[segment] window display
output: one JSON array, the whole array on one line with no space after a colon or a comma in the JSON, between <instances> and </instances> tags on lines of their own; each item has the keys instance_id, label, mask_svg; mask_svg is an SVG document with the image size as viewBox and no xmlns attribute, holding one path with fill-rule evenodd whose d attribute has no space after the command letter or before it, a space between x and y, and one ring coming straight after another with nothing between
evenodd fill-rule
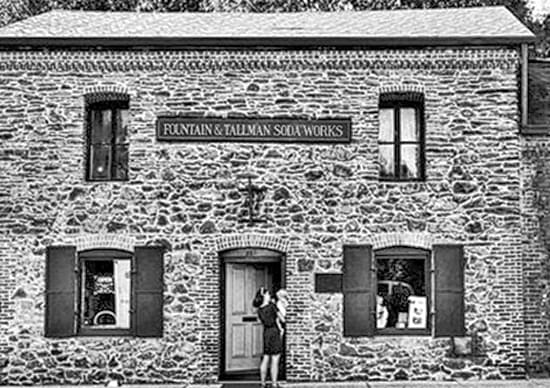
<instances>
[{"instance_id":1,"label":"window display","mask_svg":"<svg viewBox=\"0 0 550 388\"><path fill-rule=\"evenodd\" d=\"M81 308L82 314L82 325L99 328L117 328L124 329L130 327L130 260L124 259L113 259L109 260L83 260L82 283L82 304Z\"/></svg>"},{"instance_id":2,"label":"window display","mask_svg":"<svg viewBox=\"0 0 550 388\"><path fill-rule=\"evenodd\" d=\"M391 328L396 329L427 329L427 303L426 280L426 260L423 258L407 257L400 258L388 258L383 256L376 259L377 271L377 329Z\"/></svg>"}]
</instances>

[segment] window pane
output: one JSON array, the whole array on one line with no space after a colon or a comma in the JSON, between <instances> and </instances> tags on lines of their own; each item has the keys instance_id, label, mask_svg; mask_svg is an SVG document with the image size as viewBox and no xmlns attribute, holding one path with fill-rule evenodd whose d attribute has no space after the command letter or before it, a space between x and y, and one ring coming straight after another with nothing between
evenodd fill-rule
<instances>
[{"instance_id":1,"label":"window pane","mask_svg":"<svg viewBox=\"0 0 550 388\"><path fill-rule=\"evenodd\" d=\"M419 141L420 137L416 113L417 115L417 110L413 108L400 108L400 135L401 141Z\"/></svg>"},{"instance_id":2,"label":"window pane","mask_svg":"<svg viewBox=\"0 0 550 388\"><path fill-rule=\"evenodd\" d=\"M394 145L379 145L379 157L380 173L380 177L395 177L394 149Z\"/></svg>"},{"instance_id":3,"label":"window pane","mask_svg":"<svg viewBox=\"0 0 550 388\"><path fill-rule=\"evenodd\" d=\"M113 273L113 260L95 260L93 261L84 261L83 271L82 290L83 299L81 308L82 314L82 324L86 326L103 327L107 326L111 327L116 324L115 305L115 293Z\"/></svg>"},{"instance_id":4,"label":"window pane","mask_svg":"<svg viewBox=\"0 0 550 388\"><path fill-rule=\"evenodd\" d=\"M379 141L384 142L394 142L394 109L379 109Z\"/></svg>"},{"instance_id":5,"label":"window pane","mask_svg":"<svg viewBox=\"0 0 550 388\"><path fill-rule=\"evenodd\" d=\"M94 144L102 143L106 144L110 144L112 136L112 110L91 110L91 143Z\"/></svg>"},{"instance_id":6,"label":"window pane","mask_svg":"<svg viewBox=\"0 0 550 388\"><path fill-rule=\"evenodd\" d=\"M411 145L401 145L401 156L400 177L404 179L411 178L419 178L420 154L420 146L416 144Z\"/></svg>"},{"instance_id":7,"label":"window pane","mask_svg":"<svg viewBox=\"0 0 550 388\"><path fill-rule=\"evenodd\" d=\"M115 296L115 306L116 324L117 328L130 328L130 284L131 264L130 260L124 259L114 260L114 274Z\"/></svg>"},{"instance_id":8,"label":"window pane","mask_svg":"<svg viewBox=\"0 0 550 388\"><path fill-rule=\"evenodd\" d=\"M81 309L82 313L82 325L97 328L117 328L126 329L130 328L130 270L131 262L127 259L108 259L104 260L87 260L83 262L82 293Z\"/></svg>"},{"instance_id":9,"label":"window pane","mask_svg":"<svg viewBox=\"0 0 550 388\"><path fill-rule=\"evenodd\" d=\"M117 124L115 132L115 144L123 144L127 142L127 132L129 113L128 109L119 109L115 112L117 113Z\"/></svg>"},{"instance_id":10,"label":"window pane","mask_svg":"<svg viewBox=\"0 0 550 388\"><path fill-rule=\"evenodd\" d=\"M117 179L126 180L128 172L128 145L121 145L119 146L115 146L113 157L114 169L114 175L113 179Z\"/></svg>"},{"instance_id":11,"label":"window pane","mask_svg":"<svg viewBox=\"0 0 550 388\"><path fill-rule=\"evenodd\" d=\"M409 328L422 329L427 327L428 310L425 277L425 259L396 258L394 259L377 259L377 278L378 282L377 297L377 328L391 328L404 329Z\"/></svg>"},{"instance_id":12,"label":"window pane","mask_svg":"<svg viewBox=\"0 0 550 388\"><path fill-rule=\"evenodd\" d=\"M110 175L111 155L111 145L100 145L96 146L92 145L90 148L90 179L109 179Z\"/></svg>"}]
</instances>

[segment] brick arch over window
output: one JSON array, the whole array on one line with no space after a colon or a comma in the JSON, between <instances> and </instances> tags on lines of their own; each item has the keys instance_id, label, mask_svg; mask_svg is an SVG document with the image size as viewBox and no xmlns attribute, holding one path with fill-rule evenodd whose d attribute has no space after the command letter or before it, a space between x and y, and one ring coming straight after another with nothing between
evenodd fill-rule
<instances>
[{"instance_id":1,"label":"brick arch over window","mask_svg":"<svg viewBox=\"0 0 550 388\"><path fill-rule=\"evenodd\" d=\"M392 85L386 85L379 87L378 91L379 95L395 93L400 93L407 94L405 93L418 94L425 94L425 88L421 85L407 85L396 84Z\"/></svg>"},{"instance_id":2,"label":"brick arch over window","mask_svg":"<svg viewBox=\"0 0 550 388\"><path fill-rule=\"evenodd\" d=\"M81 251L95 249L113 249L122 250L130 252L133 252L136 242L133 237L121 235L113 235L109 234L99 235L81 236L76 239L74 243L77 251Z\"/></svg>"},{"instance_id":3,"label":"brick arch over window","mask_svg":"<svg viewBox=\"0 0 550 388\"><path fill-rule=\"evenodd\" d=\"M374 250L398 246L406 246L414 248L419 248L429 250L431 250L434 243L433 238L430 234L424 233L384 233L372 237L371 241L372 247Z\"/></svg>"},{"instance_id":4,"label":"brick arch over window","mask_svg":"<svg viewBox=\"0 0 550 388\"><path fill-rule=\"evenodd\" d=\"M216 239L215 243L217 251L240 248L249 247L262 248L269 249L281 252L286 252L288 248L289 242L287 239L279 236L254 234L233 234L235 235L222 236Z\"/></svg>"},{"instance_id":5,"label":"brick arch over window","mask_svg":"<svg viewBox=\"0 0 550 388\"><path fill-rule=\"evenodd\" d=\"M109 86L96 86L88 88L84 91L84 98L86 106L92 104L100 102L117 101L130 101L130 94L127 88L123 86L107 85Z\"/></svg>"}]
</instances>

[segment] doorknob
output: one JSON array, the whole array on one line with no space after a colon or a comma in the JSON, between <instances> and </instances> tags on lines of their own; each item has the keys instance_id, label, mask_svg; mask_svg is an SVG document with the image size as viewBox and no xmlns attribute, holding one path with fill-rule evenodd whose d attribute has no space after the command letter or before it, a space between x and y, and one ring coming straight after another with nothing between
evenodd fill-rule
<instances>
[{"instance_id":1,"label":"doorknob","mask_svg":"<svg viewBox=\"0 0 550 388\"><path fill-rule=\"evenodd\" d=\"M243 316L242 318L242 322L256 322L257 320L257 316Z\"/></svg>"}]
</instances>

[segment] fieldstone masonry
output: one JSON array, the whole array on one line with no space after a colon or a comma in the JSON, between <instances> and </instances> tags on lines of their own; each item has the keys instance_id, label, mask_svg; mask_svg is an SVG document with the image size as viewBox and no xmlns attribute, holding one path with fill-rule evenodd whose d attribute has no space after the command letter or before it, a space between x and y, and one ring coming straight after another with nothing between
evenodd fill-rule
<instances>
[{"instance_id":1,"label":"fieldstone masonry","mask_svg":"<svg viewBox=\"0 0 550 388\"><path fill-rule=\"evenodd\" d=\"M287 380L428 380L516 378L526 375L527 356L549 357L542 344L548 343L547 317L526 325L526 319L532 315L522 289L537 273L522 250L526 242L521 215L536 205L530 186L520 177L531 176L529 164L522 163L522 146L518 125L518 52L511 49L450 48L415 50L361 50L49 51L2 51L0 57L0 384L63 383L102 383L113 377L128 383L180 383L217 381L219 364L219 250L250 245L278 249L287 255L286 283L292 301L288 315ZM476 356L454 356L449 338L411 337L343 338L341 296L314 293L314 273L341 272L343 244L353 242L387 246L392 242L428 248L439 242L464 243L466 259L465 282L467 335L476 337ZM45 248L54 244L76 245L79 249L158 244L165 245L164 337L160 339L127 338L44 339ZM159 114L181 114L203 117L290 116L300 118L352 117L352 144L327 145L210 143L160 143L155 140L155 119ZM426 181L388 184L378 180L378 98L381 91L422 91L425 95L426 145ZM85 182L84 177L85 154L84 95L97 91L126 91L130 96L130 166L128 182ZM261 212L268 222L251 226L240 222L244 201L239 174L256 173L256 183L269 188ZM526 330L536 326L541 346L536 351L526 344ZM528 227L537 234L536 212L531 210ZM540 243L532 252L546 257L546 250Z\"/></svg>"}]
</instances>

